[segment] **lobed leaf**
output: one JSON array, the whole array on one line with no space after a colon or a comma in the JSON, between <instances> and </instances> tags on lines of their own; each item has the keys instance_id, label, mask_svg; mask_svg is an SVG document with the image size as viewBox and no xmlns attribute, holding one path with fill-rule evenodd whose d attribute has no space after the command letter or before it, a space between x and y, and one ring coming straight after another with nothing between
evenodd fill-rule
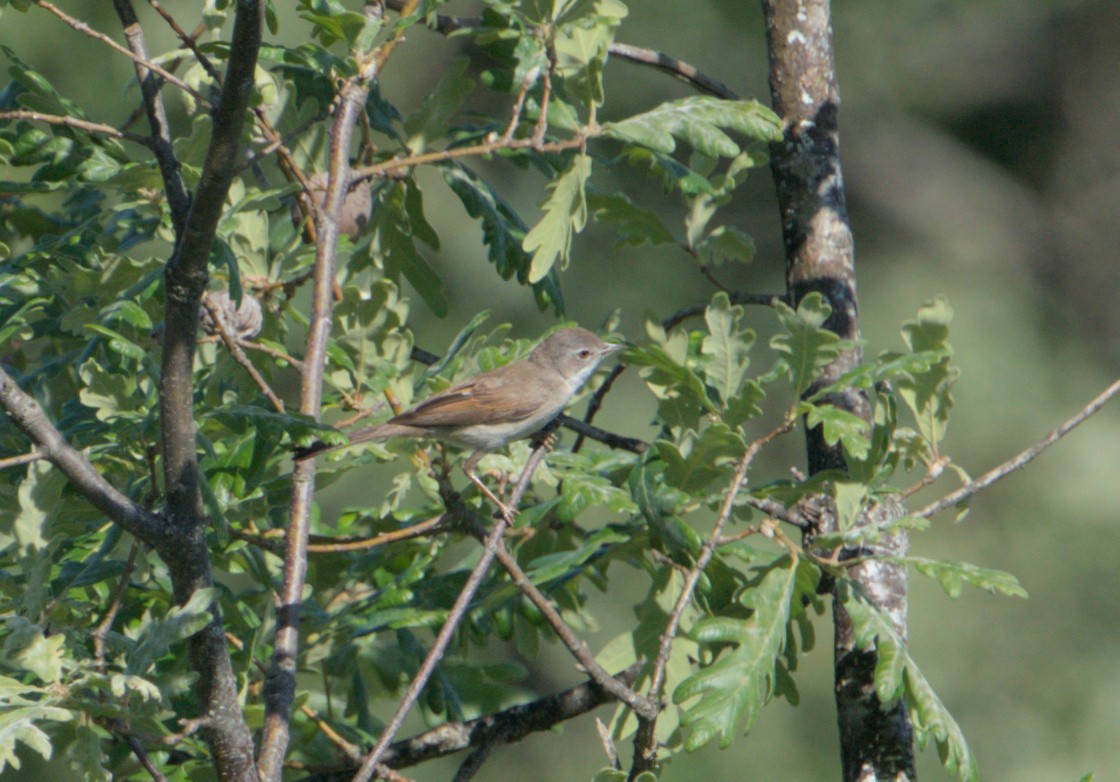
<instances>
[{"instance_id":1,"label":"lobed leaf","mask_svg":"<svg viewBox=\"0 0 1120 782\"><path fill-rule=\"evenodd\" d=\"M587 206L585 195L585 184L591 173L591 158L583 154L575 155L570 166L549 185L549 196L542 205L543 217L528 233L523 240L524 250L532 255L528 280L532 283L544 279L558 261L561 269L565 268L569 260L573 234L581 231L586 224Z\"/></svg>"},{"instance_id":2,"label":"lobed leaf","mask_svg":"<svg viewBox=\"0 0 1120 782\"><path fill-rule=\"evenodd\" d=\"M696 96L664 103L652 110L618 122L606 123L603 127L604 135L644 147L665 154L674 152L677 140L684 141L707 156L734 158L740 154L740 148L725 131L734 131L755 140L767 142L781 140L780 121L772 111L756 101L725 100L707 96Z\"/></svg>"},{"instance_id":3,"label":"lobed leaf","mask_svg":"<svg viewBox=\"0 0 1120 782\"><path fill-rule=\"evenodd\" d=\"M721 749L729 746L739 725L747 732L752 727L762 706L773 694L775 682L775 666L785 644L787 624L791 615L791 606L798 579L798 563L784 555L767 567L756 585L744 593L741 603L752 612L748 619L713 617L698 622L689 636L700 643L732 644L733 648L716 661L683 681L673 693L673 702L679 704L699 696L698 701L683 710L682 725L693 727L684 745L688 751L695 751L719 735Z\"/></svg>"}]
</instances>

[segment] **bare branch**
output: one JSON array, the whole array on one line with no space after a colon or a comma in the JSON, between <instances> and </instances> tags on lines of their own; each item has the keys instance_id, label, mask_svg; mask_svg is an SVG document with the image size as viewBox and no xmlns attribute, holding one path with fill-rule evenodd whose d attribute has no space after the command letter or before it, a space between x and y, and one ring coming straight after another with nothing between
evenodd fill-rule
<instances>
[{"instance_id":1,"label":"bare branch","mask_svg":"<svg viewBox=\"0 0 1120 782\"><path fill-rule=\"evenodd\" d=\"M191 95L204 104L210 105L204 96L168 71L153 63L140 57L107 36L93 29L86 23L67 14L47 0L33 0L37 6L51 13L68 25L79 32L101 42L127 57L138 65L157 74L168 82L178 87Z\"/></svg>"},{"instance_id":2,"label":"bare branch","mask_svg":"<svg viewBox=\"0 0 1120 782\"><path fill-rule=\"evenodd\" d=\"M1012 473L1024 467L1049 447L1101 409L1104 405L1120 392L1120 380L1117 380L1073 416L1033 445L1009 460L987 472L982 476L940 499L929 504L913 515L926 518L961 502Z\"/></svg>"},{"instance_id":3,"label":"bare branch","mask_svg":"<svg viewBox=\"0 0 1120 782\"><path fill-rule=\"evenodd\" d=\"M166 192L173 226L177 235L182 232L190 207L190 197L181 173L181 168L174 152L170 128L160 90L163 82L142 63L149 60L145 38L141 27L129 0L113 0L115 10L122 23L127 44L134 55L138 58L134 63L137 79L141 89L143 106L148 118L150 130L150 144L160 169Z\"/></svg>"},{"instance_id":4,"label":"bare branch","mask_svg":"<svg viewBox=\"0 0 1120 782\"><path fill-rule=\"evenodd\" d=\"M0 111L0 121L7 120L22 120L66 126L92 133L103 134L111 137L129 141L151 148L153 143L149 138L136 134L125 132L108 125L78 119L73 117L44 114L39 112L24 110Z\"/></svg>"},{"instance_id":5,"label":"bare branch","mask_svg":"<svg viewBox=\"0 0 1120 782\"><path fill-rule=\"evenodd\" d=\"M377 76L376 55L368 52L360 72L341 87L338 110L331 129L327 185L321 204L306 180L302 179L315 219L316 255L310 321L301 376L300 412L317 421L321 414L323 374L331 326L335 261L343 203L351 180L349 154L355 125L363 110L370 83ZM284 759L290 739L290 719L295 690L295 679L299 640L300 605L306 579L308 538L315 486L316 465L314 460L298 460L293 471L291 500L273 654L265 689L265 721L258 758L263 782L277 782L281 777Z\"/></svg>"},{"instance_id":6,"label":"bare branch","mask_svg":"<svg viewBox=\"0 0 1120 782\"><path fill-rule=\"evenodd\" d=\"M610 55L624 59L636 64L649 65L694 85L701 91L723 99L737 99L738 95L727 86L687 63L653 50L614 41L608 49Z\"/></svg>"},{"instance_id":7,"label":"bare branch","mask_svg":"<svg viewBox=\"0 0 1120 782\"><path fill-rule=\"evenodd\" d=\"M472 571L451 609L445 622L392 717L386 725L374 748L368 753L360 768L353 778L353 782L367 782L375 771L394 737L441 659L452 636L465 615L468 607L500 548L501 542L509 523L503 514L499 514L489 535L486 539L479 562ZM528 488L532 475L543 460L548 450L547 440L533 451L506 505L512 509L516 509Z\"/></svg>"},{"instance_id":8,"label":"bare branch","mask_svg":"<svg viewBox=\"0 0 1120 782\"><path fill-rule=\"evenodd\" d=\"M435 533L443 528L447 520L447 514L441 514L427 520L399 529L364 538L333 539L325 536L310 535L307 550L308 554L327 553L340 553L356 551L365 551L391 543ZM232 537L261 547L275 554L283 554L285 548L284 543L279 534L275 537L231 528L230 533Z\"/></svg>"},{"instance_id":9,"label":"bare branch","mask_svg":"<svg viewBox=\"0 0 1120 782\"><path fill-rule=\"evenodd\" d=\"M0 469L4 469L17 466L20 466L47 458L41 449L37 449L27 453L0 459Z\"/></svg>"}]
</instances>

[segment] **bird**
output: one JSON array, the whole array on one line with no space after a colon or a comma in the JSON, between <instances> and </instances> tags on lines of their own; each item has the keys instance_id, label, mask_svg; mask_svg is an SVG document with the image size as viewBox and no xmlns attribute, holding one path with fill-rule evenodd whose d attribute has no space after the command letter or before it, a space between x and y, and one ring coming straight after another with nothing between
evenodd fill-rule
<instances>
[{"instance_id":1,"label":"bird","mask_svg":"<svg viewBox=\"0 0 1120 782\"><path fill-rule=\"evenodd\" d=\"M604 359L623 349L624 345L606 342L588 329L573 327L556 331L537 344L525 358L477 375L436 394L382 423L350 433L348 444L329 446L319 443L297 454L297 459L309 458L360 443L404 437L436 439L473 450L463 466L465 475L510 519L512 513L485 485L473 471L477 461L486 453L539 431L563 410Z\"/></svg>"}]
</instances>

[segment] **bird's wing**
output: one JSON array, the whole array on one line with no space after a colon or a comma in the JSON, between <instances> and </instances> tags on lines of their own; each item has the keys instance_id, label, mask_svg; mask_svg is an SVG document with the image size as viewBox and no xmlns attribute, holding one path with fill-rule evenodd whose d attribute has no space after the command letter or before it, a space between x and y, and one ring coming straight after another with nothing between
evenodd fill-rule
<instances>
[{"instance_id":1,"label":"bird's wing","mask_svg":"<svg viewBox=\"0 0 1120 782\"><path fill-rule=\"evenodd\" d=\"M518 422L530 418L540 409L521 394L515 397L507 392L507 375L499 369L452 387L427 399L416 406L391 419L392 423L421 427L437 427Z\"/></svg>"}]
</instances>

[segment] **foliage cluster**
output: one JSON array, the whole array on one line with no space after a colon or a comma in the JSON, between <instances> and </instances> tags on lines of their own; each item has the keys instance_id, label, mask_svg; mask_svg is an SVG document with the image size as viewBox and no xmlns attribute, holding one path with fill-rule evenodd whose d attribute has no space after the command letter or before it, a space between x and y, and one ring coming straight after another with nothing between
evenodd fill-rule
<instances>
[{"instance_id":1,"label":"foliage cluster","mask_svg":"<svg viewBox=\"0 0 1120 782\"><path fill-rule=\"evenodd\" d=\"M634 620L596 655L610 672L646 661L635 690L671 701L655 728L661 759L717 741L727 748L775 694L795 702L797 659L815 644L808 615L823 608L817 587L826 573L858 629L858 643L880 651L875 687L884 704L906 696L921 743L932 739L955 777L975 778L975 768L960 731L916 665L895 627L845 575L851 552L871 551L879 537L924 527L924 519L898 513L871 527L855 524L901 491L893 482L915 470L940 470L953 380L946 302L934 300L903 328L904 343L809 396L803 396L845 343L824 327L830 308L818 294L751 315L727 291L717 291L695 320L652 321L622 359L639 372L656 405L656 436L647 448L558 451L535 473L517 518L516 560L575 630L594 624L586 600L624 572L649 584ZM352 187L369 183L372 208L337 247L332 333L322 374L325 417L340 422L379 415L523 354L530 344L474 318L430 367L418 364L410 318L414 297L438 316L449 310L417 168L432 165L478 227L497 276L527 288L539 305L563 317L562 280L576 236L590 220L614 227L622 244L673 244L704 269L753 259L751 238L716 217L780 133L776 116L757 102L698 97L672 101L617 122L598 123L610 46L627 10L619 0L490 0L477 24L459 28L470 56L455 63L419 110L406 116L375 85L365 103ZM260 380L217 338L203 340L194 365L194 405L208 542L217 585L176 606L166 563L91 508L46 460L0 471L0 770L19 763L18 745L68 764L87 779L143 777L124 736L140 737L152 762L174 778L197 779L211 763L206 746L182 719L197 716L182 641L206 625L212 599L220 604L249 727L262 726L262 686L276 630L273 602L290 511L290 451L317 438L345 442L334 428L271 403L263 388L286 388L307 372L298 347L311 317L303 290L319 257L293 204L300 187L268 152L272 143L259 118L243 129L248 156L225 202L211 254L212 287L261 301L265 314L261 334L242 341ZM101 125L13 50L5 50L10 80L0 93L0 362L101 474L140 505L161 513L159 328L165 302L164 265L178 241L160 170L145 143ZM383 728L382 707L400 697L473 564L460 545L467 529L449 509L446 467L428 446L394 442L323 461L317 476L320 487L351 471L388 470L392 487L380 504L313 519L298 667L301 673L290 758L310 766L339 765L339 746L319 723L355 745L371 745ZM287 140L292 161L306 173L325 171L336 88L405 29L437 25L436 2L415 3L401 18L358 13L333 0L301 0L298 14L312 35L297 47L263 46L254 106ZM464 720L540 697L525 685L527 668L556 631L506 572L488 574L420 703L430 723ZM173 147L188 189L197 183L212 132L213 80L199 58L221 64L231 53L219 34L230 4L208 3L204 43L154 59L182 70L184 116ZM757 483L745 478L764 444L807 424L844 449L848 471ZM530 225L473 163L486 155L543 176L540 219ZM596 182L595 172L615 166L641 166L683 205L675 222ZM899 561L940 582L952 598L967 584L1010 595L1023 594L1014 578L970 565L906 557ZM803 547L777 525L820 496L838 530ZM522 442L482 461L493 474L517 475L531 452ZM838 391L868 394L875 412L871 423L826 403ZM486 116L472 102L481 87L513 101L509 117ZM23 434L0 420L0 450L6 458L29 450ZM610 729L616 743L635 734L637 718L620 706ZM779 332L762 350L751 327L765 320ZM461 494L467 513L487 506L474 490ZM6 2L6 24L34 3ZM497 640L511 644L516 656L492 656ZM664 685L643 690L659 665ZM425 534L399 535L440 517Z\"/></svg>"}]
</instances>

